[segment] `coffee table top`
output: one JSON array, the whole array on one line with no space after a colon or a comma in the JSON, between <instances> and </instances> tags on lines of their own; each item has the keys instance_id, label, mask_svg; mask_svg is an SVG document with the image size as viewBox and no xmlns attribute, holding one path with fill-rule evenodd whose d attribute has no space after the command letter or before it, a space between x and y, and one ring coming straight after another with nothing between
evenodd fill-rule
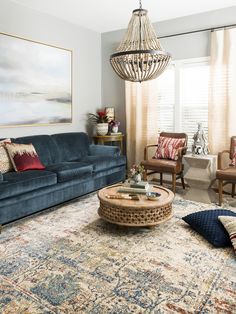
<instances>
[{"instance_id":1,"label":"coffee table top","mask_svg":"<svg viewBox=\"0 0 236 314\"><path fill-rule=\"evenodd\" d=\"M114 199L110 199L105 196L108 195L112 195L116 194L118 189L123 186L121 185L123 184L119 184L104 188L98 192L98 198L104 203L111 204L117 206L119 206L119 208L127 208L127 207L136 209L136 211L145 209L150 208L148 209L159 207L161 207L167 204L172 202L174 198L174 193L168 189L165 188L161 186L158 186L154 185L151 190L151 191L161 193L160 198L159 196L157 200L148 200L145 194L139 194L139 200Z\"/></svg>"}]
</instances>

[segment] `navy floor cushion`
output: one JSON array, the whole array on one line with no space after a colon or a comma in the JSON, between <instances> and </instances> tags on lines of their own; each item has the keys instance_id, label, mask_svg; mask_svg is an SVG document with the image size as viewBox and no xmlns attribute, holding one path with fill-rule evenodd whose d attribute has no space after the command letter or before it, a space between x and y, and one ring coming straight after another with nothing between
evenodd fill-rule
<instances>
[{"instance_id":1,"label":"navy floor cushion","mask_svg":"<svg viewBox=\"0 0 236 314\"><path fill-rule=\"evenodd\" d=\"M211 209L193 213L186 216L182 218L185 222L189 224L192 228L200 234L213 245L216 247L221 247L230 246L231 243L228 232L226 230L218 219L218 216L236 216L236 213L229 210L223 209Z\"/></svg>"}]
</instances>

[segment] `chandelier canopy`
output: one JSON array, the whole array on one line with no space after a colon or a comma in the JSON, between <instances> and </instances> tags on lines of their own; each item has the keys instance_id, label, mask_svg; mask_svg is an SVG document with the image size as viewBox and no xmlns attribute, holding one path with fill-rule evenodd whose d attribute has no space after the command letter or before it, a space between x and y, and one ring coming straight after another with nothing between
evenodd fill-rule
<instances>
[{"instance_id":1,"label":"chandelier canopy","mask_svg":"<svg viewBox=\"0 0 236 314\"><path fill-rule=\"evenodd\" d=\"M155 33L155 31L147 15L148 11L142 8L141 0L140 1L140 8L133 10L132 17L129 23L128 28L122 40L115 53L110 56L110 62L114 70L121 79L133 82L141 82L157 78L165 69L168 65L171 59L171 55L167 52L164 51Z\"/></svg>"}]
</instances>

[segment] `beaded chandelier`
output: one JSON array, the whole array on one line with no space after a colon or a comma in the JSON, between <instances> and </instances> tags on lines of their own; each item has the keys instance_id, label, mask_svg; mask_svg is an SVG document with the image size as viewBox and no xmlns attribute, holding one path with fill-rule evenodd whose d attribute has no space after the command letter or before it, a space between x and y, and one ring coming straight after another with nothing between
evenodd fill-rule
<instances>
[{"instance_id":1,"label":"beaded chandelier","mask_svg":"<svg viewBox=\"0 0 236 314\"><path fill-rule=\"evenodd\" d=\"M167 52L164 51L155 33L155 31L147 15L148 11L142 8L141 0L140 1L140 8L133 10L132 17L129 23L128 28L122 40L115 53L110 56L110 62L114 70L121 79L133 82L141 82L157 78L165 69L168 65L171 59L171 55Z\"/></svg>"}]
</instances>

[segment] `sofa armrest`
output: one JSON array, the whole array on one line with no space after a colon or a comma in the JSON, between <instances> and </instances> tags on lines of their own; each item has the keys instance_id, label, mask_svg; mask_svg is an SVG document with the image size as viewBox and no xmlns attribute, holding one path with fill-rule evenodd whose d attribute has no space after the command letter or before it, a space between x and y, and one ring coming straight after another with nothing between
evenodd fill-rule
<instances>
[{"instance_id":1,"label":"sofa armrest","mask_svg":"<svg viewBox=\"0 0 236 314\"><path fill-rule=\"evenodd\" d=\"M121 152L119 147L115 146L101 145L97 145L91 144L89 147L89 155L102 156L107 156L105 155L114 156L120 156Z\"/></svg>"}]
</instances>

